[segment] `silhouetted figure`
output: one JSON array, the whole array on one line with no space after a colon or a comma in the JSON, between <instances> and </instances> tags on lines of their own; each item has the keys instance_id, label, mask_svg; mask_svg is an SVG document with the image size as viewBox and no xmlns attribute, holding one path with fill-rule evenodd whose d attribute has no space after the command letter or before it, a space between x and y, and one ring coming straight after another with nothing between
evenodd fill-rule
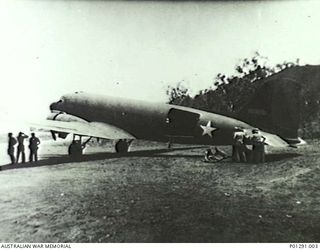
<instances>
[{"instance_id":1,"label":"silhouetted figure","mask_svg":"<svg viewBox=\"0 0 320 250\"><path fill-rule=\"evenodd\" d=\"M40 140L35 135L35 133L31 133L31 138L29 140L29 145L30 153L29 160L31 163L34 159L34 161L38 161L38 157L37 153L38 149L38 145L40 144Z\"/></svg>"},{"instance_id":2,"label":"silhouetted figure","mask_svg":"<svg viewBox=\"0 0 320 250\"><path fill-rule=\"evenodd\" d=\"M22 159L22 163L26 162L25 161L25 155L24 140L29 137L28 136L21 132L20 132L17 138L18 141L17 156L16 162L18 163L19 161L19 157L21 153Z\"/></svg>"},{"instance_id":3,"label":"silhouetted figure","mask_svg":"<svg viewBox=\"0 0 320 250\"><path fill-rule=\"evenodd\" d=\"M260 134L258 129L253 129L252 131L252 135L250 139L253 146L252 149L252 161L255 163L261 163L265 162L265 140L267 139Z\"/></svg>"},{"instance_id":4,"label":"silhouetted figure","mask_svg":"<svg viewBox=\"0 0 320 250\"><path fill-rule=\"evenodd\" d=\"M14 148L15 144L17 144L17 140L12 136L12 133L8 133L8 148L7 152L10 157L11 161L11 164L14 164L15 163Z\"/></svg>"}]
</instances>

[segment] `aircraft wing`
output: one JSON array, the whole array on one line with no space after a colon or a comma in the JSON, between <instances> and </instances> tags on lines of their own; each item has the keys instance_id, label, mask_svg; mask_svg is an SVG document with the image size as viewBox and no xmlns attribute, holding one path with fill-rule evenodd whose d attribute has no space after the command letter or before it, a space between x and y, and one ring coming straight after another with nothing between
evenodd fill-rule
<instances>
[{"instance_id":1,"label":"aircraft wing","mask_svg":"<svg viewBox=\"0 0 320 250\"><path fill-rule=\"evenodd\" d=\"M46 120L46 121L39 123L32 123L31 126L41 130L53 131L57 132L66 133L70 133L78 135L89 136L100 138L116 140L119 139L135 139L135 137L127 132L119 128L106 123L98 122L69 121Z\"/></svg>"}]
</instances>

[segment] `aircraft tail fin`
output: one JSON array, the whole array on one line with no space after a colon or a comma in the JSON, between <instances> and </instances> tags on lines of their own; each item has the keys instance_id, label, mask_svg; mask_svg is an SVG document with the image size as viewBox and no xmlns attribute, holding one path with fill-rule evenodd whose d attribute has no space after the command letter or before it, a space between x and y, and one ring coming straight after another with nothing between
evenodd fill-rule
<instances>
[{"instance_id":1,"label":"aircraft tail fin","mask_svg":"<svg viewBox=\"0 0 320 250\"><path fill-rule=\"evenodd\" d=\"M238 118L243 120L254 126L255 126L265 131L279 135L291 145L290 140L294 140L298 138L298 130L300 122L300 105L299 101L300 85L295 81L291 79L274 79L276 80L267 81L258 89L253 97L238 114ZM287 141L286 138L292 138Z\"/></svg>"}]
</instances>

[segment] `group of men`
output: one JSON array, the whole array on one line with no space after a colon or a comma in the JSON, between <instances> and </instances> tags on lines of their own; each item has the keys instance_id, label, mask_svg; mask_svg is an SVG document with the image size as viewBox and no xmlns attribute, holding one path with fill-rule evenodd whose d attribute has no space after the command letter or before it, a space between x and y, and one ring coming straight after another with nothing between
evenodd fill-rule
<instances>
[{"instance_id":1,"label":"group of men","mask_svg":"<svg viewBox=\"0 0 320 250\"><path fill-rule=\"evenodd\" d=\"M241 128L235 128L233 140L234 140L232 154L232 160L235 162L242 162L261 163L265 162L265 142L266 138L261 135L259 129L252 129L250 134ZM246 146L252 146L251 150Z\"/></svg>"},{"instance_id":2,"label":"group of men","mask_svg":"<svg viewBox=\"0 0 320 250\"><path fill-rule=\"evenodd\" d=\"M259 129L252 129L251 131L245 130L241 128L236 127L233 134L232 157L232 161L237 162L242 162L261 163L265 162L265 142L266 138L261 135ZM223 160L229 158L226 153L216 147L213 153L211 149L207 149L204 156L204 162L218 162ZM251 147L252 149L248 148Z\"/></svg>"},{"instance_id":3,"label":"group of men","mask_svg":"<svg viewBox=\"0 0 320 250\"><path fill-rule=\"evenodd\" d=\"M8 134L8 148L7 152L10 157L11 161L11 164L19 163L20 155L21 157L21 163L25 163L26 159L25 154L25 150L24 141L29 137L22 132L20 132L17 137L17 138L13 137L13 134L11 133ZM35 133L31 133L31 136L29 140L29 149L30 153L29 156L29 160L30 162L38 160L38 156L37 152L39 147L40 141L35 135ZM16 158L15 155L15 145L18 143L16 151Z\"/></svg>"}]
</instances>

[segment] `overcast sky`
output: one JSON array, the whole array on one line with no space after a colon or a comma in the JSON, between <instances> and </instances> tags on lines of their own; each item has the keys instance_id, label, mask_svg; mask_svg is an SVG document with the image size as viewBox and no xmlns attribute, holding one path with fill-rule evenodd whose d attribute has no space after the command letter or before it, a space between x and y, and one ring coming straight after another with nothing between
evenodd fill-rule
<instances>
[{"instance_id":1,"label":"overcast sky","mask_svg":"<svg viewBox=\"0 0 320 250\"><path fill-rule=\"evenodd\" d=\"M165 91L168 84L174 84L183 80L194 92L211 85L216 74L221 73L232 74L236 63L242 58L251 57L256 50L269 58L271 64L300 58L301 64L320 64L320 1L272 1L182 2L86 1L28 0L0 0L0 68L0 114L6 113L15 116L30 118L47 116L49 103L58 99L62 94L79 90L117 96L122 96L155 101L166 101Z\"/></svg>"}]
</instances>

